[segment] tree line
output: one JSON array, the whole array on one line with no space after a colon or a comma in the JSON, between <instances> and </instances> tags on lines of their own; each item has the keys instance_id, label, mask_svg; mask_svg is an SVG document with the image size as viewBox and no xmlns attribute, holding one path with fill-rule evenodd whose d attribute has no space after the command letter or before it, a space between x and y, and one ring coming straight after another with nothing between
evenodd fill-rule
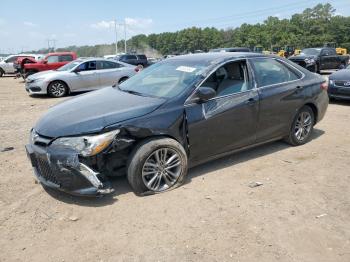
<instances>
[{"instance_id":1,"label":"tree line","mask_svg":"<svg viewBox=\"0 0 350 262\"><path fill-rule=\"evenodd\" d=\"M143 35L143 34L134 36L127 41L128 52L144 52L149 55L181 54L198 50L208 51L209 49L221 47L251 47L260 46L269 51L274 46L283 47L287 45L293 46L297 48L314 47L322 46L328 42L336 42L337 46L347 48L350 52L350 17L346 17L341 15L337 15L335 10L330 3L325 4L319 4L311 8L307 8L301 13L292 15L290 19L282 19L271 16L261 23L253 24L249 24L245 23L236 28L220 29L212 27L201 28L197 27L193 27L174 32L166 32L158 34ZM79 56L101 56L107 54L113 54L115 51L115 44L104 44L106 45L84 46L73 46L57 49L57 51L69 50L77 52ZM119 41L118 46L119 50L124 50L124 41Z\"/></svg>"}]
</instances>

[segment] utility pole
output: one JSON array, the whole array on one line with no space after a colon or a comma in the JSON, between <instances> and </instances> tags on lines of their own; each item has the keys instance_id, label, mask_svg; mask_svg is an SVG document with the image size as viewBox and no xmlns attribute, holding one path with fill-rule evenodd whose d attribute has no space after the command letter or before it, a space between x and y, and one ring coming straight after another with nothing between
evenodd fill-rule
<instances>
[{"instance_id":1,"label":"utility pole","mask_svg":"<svg viewBox=\"0 0 350 262\"><path fill-rule=\"evenodd\" d=\"M125 55L127 52L127 47L126 32L126 21L124 18L124 49Z\"/></svg>"},{"instance_id":2,"label":"utility pole","mask_svg":"<svg viewBox=\"0 0 350 262\"><path fill-rule=\"evenodd\" d=\"M117 22L115 18L114 22L115 36L115 42L116 40L115 47L115 53L117 56L118 52L118 44L117 29Z\"/></svg>"}]
</instances>

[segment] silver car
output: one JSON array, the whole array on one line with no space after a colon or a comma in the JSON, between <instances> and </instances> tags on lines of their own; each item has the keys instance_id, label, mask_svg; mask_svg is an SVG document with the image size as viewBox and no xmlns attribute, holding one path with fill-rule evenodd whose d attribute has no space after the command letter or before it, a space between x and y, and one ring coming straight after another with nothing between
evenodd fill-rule
<instances>
[{"instance_id":1,"label":"silver car","mask_svg":"<svg viewBox=\"0 0 350 262\"><path fill-rule=\"evenodd\" d=\"M109 60L101 58L80 58L65 65L56 70L45 71L34 74L30 76L26 79L25 86L26 90L31 94L47 94L53 97L61 97L73 92L90 91L118 84L133 76L138 70L133 66L122 62Z\"/></svg>"}]
</instances>

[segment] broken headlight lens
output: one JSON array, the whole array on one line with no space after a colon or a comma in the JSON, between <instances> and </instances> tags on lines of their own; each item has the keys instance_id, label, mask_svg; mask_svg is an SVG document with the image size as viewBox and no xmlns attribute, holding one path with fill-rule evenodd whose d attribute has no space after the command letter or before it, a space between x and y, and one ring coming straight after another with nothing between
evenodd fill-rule
<instances>
[{"instance_id":1,"label":"broken headlight lens","mask_svg":"<svg viewBox=\"0 0 350 262\"><path fill-rule=\"evenodd\" d=\"M119 129L112 131L97 135L74 137L64 137L56 139L51 145L67 147L74 149L81 155L84 156L91 156L95 155L99 153L109 146L115 137L120 131Z\"/></svg>"}]
</instances>

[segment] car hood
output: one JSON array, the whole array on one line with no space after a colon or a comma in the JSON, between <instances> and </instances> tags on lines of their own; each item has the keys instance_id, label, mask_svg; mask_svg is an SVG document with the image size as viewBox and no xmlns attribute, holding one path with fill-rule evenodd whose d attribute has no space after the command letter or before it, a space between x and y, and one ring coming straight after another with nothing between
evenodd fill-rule
<instances>
[{"instance_id":1,"label":"car hood","mask_svg":"<svg viewBox=\"0 0 350 262\"><path fill-rule=\"evenodd\" d=\"M350 82L350 69L344 69L340 70L331 74L329 77L330 80L349 80Z\"/></svg>"},{"instance_id":2,"label":"car hood","mask_svg":"<svg viewBox=\"0 0 350 262\"><path fill-rule=\"evenodd\" d=\"M105 127L123 121L149 114L163 104L167 100L160 98L148 97L135 95L124 92L112 87L108 87L73 98L59 104L49 109L47 113L38 121L34 128L38 134L52 138L100 132Z\"/></svg>"},{"instance_id":3,"label":"car hood","mask_svg":"<svg viewBox=\"0 0 350 262\"><path fill-rule=\"evenodd\" d=\"M38 78L46 77L50 77L54 75L56 76L59 75L64 74L67 72L65 71L60 71L50 70L46 70L48 71L44 71L36 73L27 77L27 81L29 81L29 82Z\"/></svg>"}]
</instances>

